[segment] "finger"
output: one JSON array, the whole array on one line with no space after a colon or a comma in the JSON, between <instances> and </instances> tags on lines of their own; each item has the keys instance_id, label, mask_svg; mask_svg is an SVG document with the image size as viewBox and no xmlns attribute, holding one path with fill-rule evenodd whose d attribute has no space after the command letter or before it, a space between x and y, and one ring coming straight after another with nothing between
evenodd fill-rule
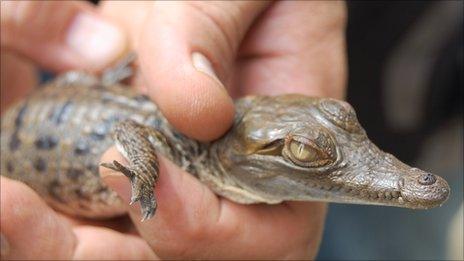
<instances>
[{"instance_id":1,"label":"finger","mask_svg":"<svg viewBox=\"0 0 464 261\"><path fill-rule=\"evenodd\" d=\"M1 240L2 248L1 255L2 259L61 259L68 260L72 258L77 260L88 259L158 259L146 242L139 237L132 235L127 235L102 227L85 226L79 225L73 228L62 218L45 204L36 193L22 183L1 177Z\"/></svg>"},{"instance_id":2,"label":"finger","mask_svg":"<svg viewBox=\"0 0 464 261\"><path fill-rule=\"evenodd\" d=\"M79 242L76 247L73 259L78 260L155 260L159 260L147 243L142 238L135 236L122 234L107 228L87 226L81 226L74 229L74 231Z\"/></svg>"},{"instance_id":3,"label":"finger","mask_svg":"<svg viewBox=\"0 0 464 261\"><path fill-rule=\"evenodd\" d=\"M98 15L90 4L80 1L1 1L1 46L20 53L28 57L43 66L55 70L66 70L72 68L86 68L90 70L97 70L101 69L113 61L123 53L126 47L126 40L122 31Z\"/></svg>"},{"instance_id":4,"label":"finger","mask_svg":"<svg viewBox=\"0 0 464 261\"><path fill-rule=\"evenodd\" d=\"M326 207L324 203L308 202L287 202L275 205L262 204L242 205L223 199L220 214L217 224L214 224L214 234L222 234L228 231L233 231L233 233L228 233L226 240L215 240L206 245L196 246L204 250L209 250L212 257L217 256L227 256L233 259L295 259L299 260L304 259L314 259L317 253L318 245L321 239Z\"/></svg>"},{"instance_id":5,"label":"finger","mask_svg":"<svg viewBox=\"0 0 464 261\"><path fill-rule=\"evenodd\" d=\"M54 211L45 204L34 191L22 183L1 177L1 219L0 219L2 239L2 259L71 259L76 241L75 236L70 226L56 215Z\"/></svg>"},{"instance_id":6,"label":"finger","mask_svg":"<svg viewBox=\"0 0 464 261\"><path fill-rule=\"evenodd\" d=\"M155 192L158 206L155 217L140 223L141 217L139 203L129 206L130 198L130 184L126 177L111 170L100 168L101 174L105 183L118 193L126 203L130 215L139 233L150 245L158 256L162 258L178 258L196 256L204 256L201 252L207 249L193 246L206 245L198 241L203 239L212 238L220 240L229 234L225 232L220 235L214 235L212 231L213 224L216 224L220 210L220 201L211 191L190 174L183 171L165 159L160 156L160 177L158 182L155 186ZM126 162L113 147L103 155L102 162L114 160Z\"/></svg>"},{"instance_id":7,"label":"finger","mask_svg":"<svg viewBox=\"0 0 464 261\"><path fill-rule=\"evenodd\" d=\"M0 112L2 112L19 98L24 96L38 83L36 68L28 61L10 52L2 51L1 56L1 64L0 68L1 72L0 77L1 82L0 85L1 89L0 102Z\"/></svg>"},{"instance_id":8,"label":"finger","mask_svg":"<svg viewBox=\"0 0 464 261\"><path fill-rule=\"evenodd\" d=\"M141 33L142 31L143 25L151 8L153 5L153 1L109 1L105 0L99 2L98 9L99 13L112 21L125 31L128 35L130 47L130 49L134 50L138 50Z\"/></svg>"},{"instance_id":9,"label":"finger","mask_svg":"<svg viewBox=\"0 0 464 261\"><path fill-rule=\"evenodd\" d=\"M147 81L150 95L156 102L171 124L188 136L203 140L209 140L219 137L230 127L234 114L233 103L224 86L228 83L235 55L240 43L252 21L267 7L268 3L260 1L238 2L225 2L158 2L154 6L145 22L139 49L141 69Z\"/></svg>"}]
</instances>

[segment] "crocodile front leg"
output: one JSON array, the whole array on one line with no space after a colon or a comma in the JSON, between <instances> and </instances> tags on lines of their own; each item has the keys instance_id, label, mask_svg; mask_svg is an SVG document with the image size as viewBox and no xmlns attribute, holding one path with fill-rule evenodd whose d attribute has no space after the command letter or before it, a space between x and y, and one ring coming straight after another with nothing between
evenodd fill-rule
<instances>
[{"instance_id":1,"label":"crocodile front leg","mask_svg":"<svg viewBox=\"0 0 464 261\"><path fill-rule=\"evenodd\" d=\"M139 124L131 120L126 120L116 124L113 129L113 139L118 150L126 159L130 165L125 166L116 161L109 163L102 163L101 166L123 173L131 182L132 191L131 204L140 201L142 214L142 221L146 220L152 217L155 213L157 205L153 189L159 175L159 168L158 159L156 155L156 150L153 141L164 142L164 136L153 128Z\"/></svg>"}]
</instances>

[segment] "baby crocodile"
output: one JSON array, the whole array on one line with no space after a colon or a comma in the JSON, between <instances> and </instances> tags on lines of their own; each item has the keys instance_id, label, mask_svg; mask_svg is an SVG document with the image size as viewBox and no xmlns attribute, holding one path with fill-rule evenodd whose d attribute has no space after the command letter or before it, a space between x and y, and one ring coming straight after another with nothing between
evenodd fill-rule
<instances>
[{"instance_id":1,"label":"baby crocodile","mask_svg":"<svg viewBox=\"0 0 464 261\"><path fill-rule=\"evenodd\" d=\"M99 165L121 172L129 178L132 186L132 202L140 201L143 219L151 218L155 214L156 204L153 189L159 176L159 169L156 153L160 153L196 177L218 194L238 203L278 203L286 200L319 201L393 206L420 209L431 208L443 204L451 191L446 181L440 177L406 165L391 155L382 151L371 142L357 120L354 110L348 103L330 98L312 98L301 95L263 96L246 97L236 101L236 115L234 124L224 136L209 143L203 143L184 136L172 127L151 100L122 84L120 80L131 74L129 67L124 63L98 78L86 73L70 72L56 78L7 111L1 120L1 175L22 181L34 189L53 207L68 214L92 218L104 218L124 214L122 200L99 179ZM100 164L99 157L113 144L130 163L126 166L116 161Z\"/></svg>"}]
</instances>

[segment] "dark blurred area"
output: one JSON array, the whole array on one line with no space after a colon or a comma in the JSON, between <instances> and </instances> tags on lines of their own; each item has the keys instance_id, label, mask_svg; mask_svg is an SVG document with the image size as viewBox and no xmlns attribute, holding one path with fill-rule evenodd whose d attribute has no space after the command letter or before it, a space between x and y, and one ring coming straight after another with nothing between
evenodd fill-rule
<instances>
[{"instance_id":1,"label":"dark blurred area","mask_svg":"<svg viewBox=\"0 0 464 261\"><path fill-rule=\"evenodd\" d=\"M452 10L463 6L459 2L409 1L371 2L356 1L348 3L349 16L347 34L349 68L348 101L356 108L360 121L376 144L388 151L392 151L403 160L410 162L414 160L425 138L452 117L462 113L462 102L463 70L462 57L463 35L462 10ZM394 113L415 114L412 110L420 112L408 118L411 122L403 123L405 117L390 114ZM447 19L448 11L461 15L453 19ZM386 78L399 76L403 78L394 80ZM391 105L400 107L389 111ZM410 77L423 79L414 81ZM401 86L395 86L391 83L396 83ZM394 57L400 54L404 57ZM396 88L388 91L387 88ZM436 15L435 19L429 17Z\"/></svg>"},{"instance_id":2,"label":"dark blurred area","mask_svg":"<svg viewBox=\"0 0 464 261\"><path fill-rule=\"evenodd\" d=\"M462 114L463 100L463 2L459 1L371 1L348 1L348 23L347 34L349 69L348 100L356 110L360 121L370 137L380 148L393 154L407 163L445 177L451 185L451 197L442 207L426 211L379 207L331 204L325 228L325 232L318 259L343 260L424 260L462 259L463 150Z\"/></svg>"}]
</instances>

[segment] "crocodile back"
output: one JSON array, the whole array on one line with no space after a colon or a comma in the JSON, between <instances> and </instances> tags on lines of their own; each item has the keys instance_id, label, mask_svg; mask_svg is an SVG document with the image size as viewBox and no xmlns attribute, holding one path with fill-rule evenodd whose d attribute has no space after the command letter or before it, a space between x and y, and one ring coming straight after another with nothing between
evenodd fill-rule
<instances>
[{"instance_id":1,"label":"crocodile back","mask_svg":"<svg viewBox=\"0 0 464 261\"><path fill-rule=\"evenodd\" d=\"M99 161L102 153L112 145L111 132L112 126L117 122L128 118L154 126L161 124L160 113L152 102L148 98L122 86L105 87L100 85L88 86L57 86L52 82L38 90L28 97L10 108L2 117L1 126L1 175L22 181L34 189L53 206L65 212L90 217L105 217L122 214L120 199L100 181L98 174Z\"/></svg>"}]
</instances>

